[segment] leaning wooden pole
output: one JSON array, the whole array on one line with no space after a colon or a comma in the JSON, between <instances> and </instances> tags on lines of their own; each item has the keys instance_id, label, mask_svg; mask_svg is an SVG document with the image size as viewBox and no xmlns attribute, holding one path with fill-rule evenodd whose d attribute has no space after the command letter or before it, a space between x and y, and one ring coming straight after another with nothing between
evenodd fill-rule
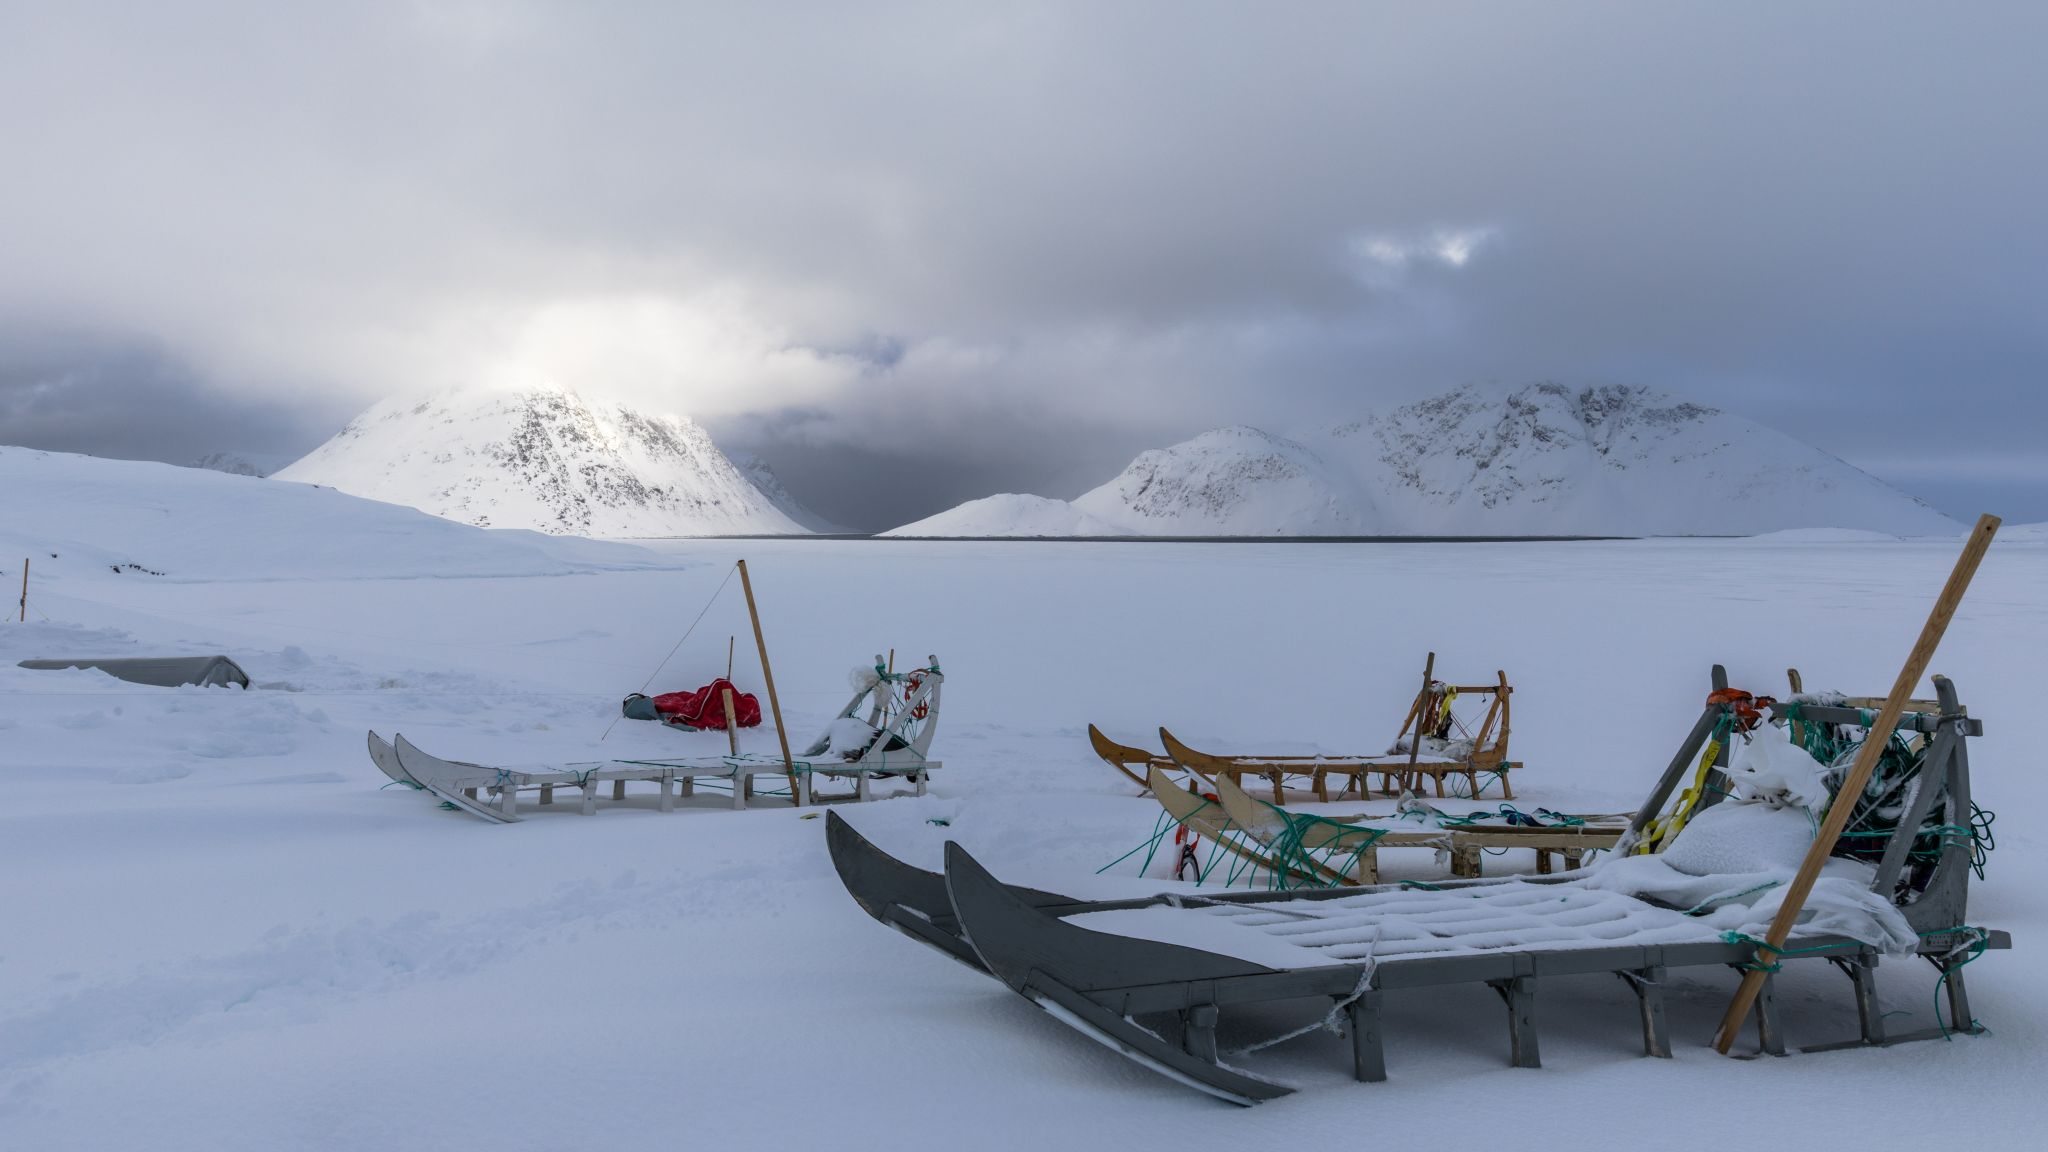
<instances>
[{"instance_id":1,"label":"leaning wooden pole","mask_svg":"<svg viewBox=\"0 0 2048 1152\"><path fill-rule=\"evenodd\" d=\"M26 604L28 589L30 559L25 557L24 561L21 596L19 604L20 609L19 622L25 622Z\"/></svg>"},{"instance_id":2,"label":"leaning wooden pole","mask_svg":"<svg viewBox=\"0 0 2048 1152\"><path fill-rule=\"evenodd\" d=\"M1856 805L1850 800L1861 795L1949 623L1957 609L2000 524L1998 517L1984 515L1978 519L1946 584L1844 780L1798 872L1787 889L1779 911L1757 951L1756 966L1747 972L1722 1020L1714 1042L1717 1052L1727 1054L1758 994L1770 966L1787 940L1824 863L1830 856Z\"/></svg>"},{"instance_id":3,"label":"leaning wooden pole","mask_svg":"<svg viewBox=\"0 0 2048 1152\"><path fill-rule=\"evenodd\" d=\"M785 766L793 804L801 804L801 796L773 677L767 648L746 562L742 559L736 562L740 575L764 677L764 681Z\"/></svg>"},{"instance_id":4,"label":"leaning wooden pole","mask_svg":"<svg viewBox=\"0 0 2048 1152\"><path fill-rule=\"evenodd\" d=\"M1417 696L1413 711L1414 720L1410 738L1410 750L1408 766L1403 776L1403 790L1413 792L1419 789L1418 761L1433 675L1434 655L1432 650L1427 655L1421 693Z\"/></svg>"}]
</instances>

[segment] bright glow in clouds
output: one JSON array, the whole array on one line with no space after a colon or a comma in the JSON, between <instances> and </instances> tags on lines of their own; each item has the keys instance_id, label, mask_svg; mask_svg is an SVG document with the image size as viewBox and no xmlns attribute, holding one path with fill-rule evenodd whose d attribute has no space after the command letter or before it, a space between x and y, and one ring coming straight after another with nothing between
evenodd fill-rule
<instances>
[{"instance_id":1,"label":"bright glow in clouds","mask_svg":"<svg viewBox=\"0 0 2048 1152\"><path fill-rule=\"evenodd\" d=\"M1432 263L1451 268L1464 268L1479 249L1492 241L1499 230L1489 226L1458 228L1440 228L1421 235L1406 235L1381 232L1357 234L1351 241L1352 252L1369 263L1387 271L1402 272L1417 263Z\"/></svg>"},{"instance_id":2,"label":"bright glow in clouds","mask_svg":"<svg viewBox=\"0 0 2048 1152\"><path fill-rule=\"evenodd\" d=\"M458 383L510 389L557 386L697 417L732 415L770 407L816 404L846 389L861 370L858 359L808 348L752 314L731 294L712 293L687 300L655 295L607 296L553 301L526 308L473 309L445 332L449 350L440 358L448 378L422 383L432 388Z\"/></svg>"}]
</instances>

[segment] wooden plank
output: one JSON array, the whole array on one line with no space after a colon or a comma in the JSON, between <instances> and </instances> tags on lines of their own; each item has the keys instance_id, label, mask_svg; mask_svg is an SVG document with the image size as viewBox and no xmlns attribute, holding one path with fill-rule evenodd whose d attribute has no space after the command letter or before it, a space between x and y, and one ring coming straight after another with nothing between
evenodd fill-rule
<instances>
[{"instance_id":1,"label":"wooden plank","mask_svg":"<svg viewBox=\"0 0 2048 1152\"><path fill-rule=\"evenodd\" d=\"M1892 688L1837 793L1837 797L1860 797L1911 697L1968 588L2002 521L1987 514L1979 518ZM1786 891L1779 911L1758 950L1758 962L1769 964L1791 933L1823 865L1832 853L1855 807L1854 803L1831 803L1826 817L1800 869ZM1726 1055L1752 1005L1758 1003L1769 973L1760 968L1747 971L1722 1021L1714 1043L1716 1050Z\"/></svg>"}]
</instances>

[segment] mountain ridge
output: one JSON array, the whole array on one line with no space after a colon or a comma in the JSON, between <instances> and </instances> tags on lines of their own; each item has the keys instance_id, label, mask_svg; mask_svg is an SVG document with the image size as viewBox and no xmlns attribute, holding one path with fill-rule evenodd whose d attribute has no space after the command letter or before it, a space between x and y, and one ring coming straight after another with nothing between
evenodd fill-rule
<instances>
[{"instance_id":1,"label":"mountain ridge","mask_svg":"<svg viewBox=\"0 0 2048 1152\"><path fill-rule=\"evenodd\" d=\"M1936 535L1959 531L1960 523L1831 455L1765 425L1643 385L1475 384L1289 438L1248 427L1218 429L1138 456L1119 476L1068 503L1121 535L1311 536L1332 535L1747 535L1800 527L1864 529L1895 535ZM1056 523L1058 516L1038 506L1035 523ZM982 535L1009 535L984 522Z\"/></svg>"}]
</instances>

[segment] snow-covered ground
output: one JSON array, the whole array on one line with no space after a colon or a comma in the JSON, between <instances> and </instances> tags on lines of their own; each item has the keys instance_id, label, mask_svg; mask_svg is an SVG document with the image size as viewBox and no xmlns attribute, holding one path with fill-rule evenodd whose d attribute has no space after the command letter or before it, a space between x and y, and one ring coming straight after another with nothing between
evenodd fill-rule
<instances>
[{"instance_id":1,"label":"snow-covered ground","mask_svg":"<svg viewBox=\"0 0 2048 1152\"><path fill-rule=\"evenodd\" d=\"M1202 1148L1470 1138L1574 1150L1608 1135L1650 1148L1834 1144L1849 1125L1860 1147L1901 1148L1952 1138L2012 1149L2041 1121L2048 1012L2036 990L2048 857L2028 815L2048 631L2048 541L1998 543L1936 660L1988 729L1971 760L1979 802L2008 813L1970 917L2017 939L1967 970L1987 1037L1774 1060L1723 1060L1705 1047L1735 975L1689 978L1673 990L1675 1061L1641 1058L1628 991L1607 979L1545 982L1542 1071L1508 1069L1500 1004L1477 987L1389 999L1389 1083L1351 1084L1341 1040L1317 1033L1263 1054L1258 1066L1304 1091L1250 1112L1224 1107L1089 1044L998 985L874 924L842 893L808 811L722 811L712 799L664 816L647 799L580 818L569 804L496 827L384 784L362 751L366 727L465 759L522 761L705 750L719 742L627 721L598 737L743 555L749 560L792 730L807 738L848 695L847 670L878 650L939 655L949 676L934 795L839 809L884 847L930 867L953 836L1007 879L1096 892L1164 883L1092 874L1150 833L1157 810L1088 752L1085 724L1138 743L1159 723L1218 749L1358 751L1386 745L1428 650L1455 677L1513 676L1519 803L1599 812L1632 808L1695 716L1715 659L1744 687L1781 691L1790 664L1813 686L1882 693L1953 559L1954 543L1822 540L1400 545L699 541L548 556L523 568L449 560L540 538L394 519L378 565L327 578L293 555L371 504L273 485L333 502L329 518L257 511L192 528L211 554L250 559L161 576L58 561L32 569L29 623L0 627L0 1148ZM26 656L227 651L263 690L144 689L93 673L16 670ZM67 547L146 564L147 516L97 512L46 484L39 503L74 513L6 530L1 546L64 529ZM734 580L657 684L691 688L723 669L728 635L739 634L738 681L759 688ZM1792 966L1781 991L1795 1043L1854 1033L1848 983L1820 965ZM1889 961L1879 979L1895 1029L1929 1023L1936 990L1926 966ZM215 487L168 508L160 524L241 495ZM1390 875L1436 875L1429 853L1387 852Z\"/></svg>"}]
</instances>

